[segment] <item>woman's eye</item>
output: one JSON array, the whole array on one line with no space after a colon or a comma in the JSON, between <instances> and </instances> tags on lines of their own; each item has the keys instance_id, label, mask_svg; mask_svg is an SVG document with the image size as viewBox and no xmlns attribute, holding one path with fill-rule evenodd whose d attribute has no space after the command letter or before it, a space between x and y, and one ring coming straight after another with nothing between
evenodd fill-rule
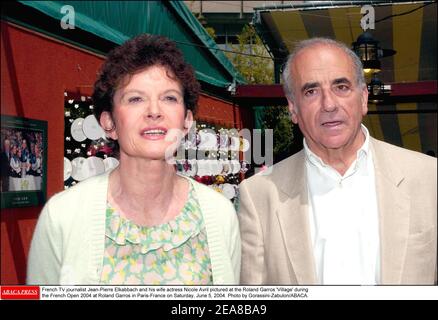
<instances>
[{"instance_id":1,"label":"woman's eye","mask_svg":"<svg viewBox=\"0 0 438 320\"><path fill-rule=\"evenodd\" d=\"M142 101L142 98L140 97L130 97L128 100L129 103L137 103Z\"/></svg>"},{"instance_id":2,"label":"woman's eye","mask_svg":"<svg viewBox=\"0 0 438 320\"><path fill-rule=\"evenodd\" d=\"M164 100L166 101L173 102L178 102L178 101L177 97L173 96L165 96Z\"/></svg>"}]
</instances>

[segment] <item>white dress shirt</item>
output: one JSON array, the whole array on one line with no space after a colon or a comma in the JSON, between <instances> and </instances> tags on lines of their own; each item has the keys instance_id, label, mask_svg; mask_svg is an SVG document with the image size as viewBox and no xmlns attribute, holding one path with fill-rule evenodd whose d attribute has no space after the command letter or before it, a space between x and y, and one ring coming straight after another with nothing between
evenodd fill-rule
<instances>
[{"instance_id":1,"label":"white dress shirt","mask_svg":"<svg viewBox=\"0 0 438 320\"><path fill-rule=\"evenodd\" d=\"M309 205L309 222L316 266L317 278L320 284L345 285L374 285L379 283L380 269L379 227L374 168L371 151L369 147L369 132L362 124L362 130L366 137L363 145L357 152L357 158L342 177L335 169L325 163L311 151L304 140L304 146L306 157L306 169L308 185Z\"/></svg>"}]
</instances>

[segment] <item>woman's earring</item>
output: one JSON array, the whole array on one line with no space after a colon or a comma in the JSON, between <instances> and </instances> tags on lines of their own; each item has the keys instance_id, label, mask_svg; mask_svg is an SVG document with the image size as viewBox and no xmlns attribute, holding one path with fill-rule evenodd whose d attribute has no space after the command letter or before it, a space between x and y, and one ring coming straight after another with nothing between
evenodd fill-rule
<instances>
[{"instance_id":1,"label":"woman's earring","mask_svg":"<svg viewBox=\"0 0 438 320\"><path fill-rule=\"evenodd\" d=\"M104 131L107 132L113 132L111 131L115 130L115 124L113 123L111 128L104 128Z\"/></svg>"}]
</instances>

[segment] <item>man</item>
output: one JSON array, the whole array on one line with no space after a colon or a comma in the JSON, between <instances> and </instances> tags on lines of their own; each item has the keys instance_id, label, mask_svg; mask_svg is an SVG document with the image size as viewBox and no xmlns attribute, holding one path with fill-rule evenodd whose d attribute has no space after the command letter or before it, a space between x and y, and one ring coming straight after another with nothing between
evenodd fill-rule
<instances>
[{"instance_id":1,"label":"man","mask_svg":"<svg viewBox=\"0 0 438 320\"><path fill-rule=\"evenodd\" d=\"M242 259L241 280L242 284L355 284L433 284L436 280L437 244L437 159L415 152L409 151L377 140L369 136L368 130L360 123L367 112L368 93L359 59L348 47L331 39L315 38L299 43L289 58L283 76L292 121L299 126L304 136L304 149L274 166L271 174L254 176L240 184L241 203L239 216L242 242Z\"/></svg>"}]
</instances>

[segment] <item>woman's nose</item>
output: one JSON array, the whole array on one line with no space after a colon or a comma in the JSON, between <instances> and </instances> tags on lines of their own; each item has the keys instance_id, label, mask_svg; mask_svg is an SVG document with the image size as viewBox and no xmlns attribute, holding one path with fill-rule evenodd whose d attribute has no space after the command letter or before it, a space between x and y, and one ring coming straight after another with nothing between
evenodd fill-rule
<instances>
[{"instance_id":1,"label":"woman's nose","mask_svg":"<svg viewBox=\"0 0 438 320\"><path fill-rule=\"evenodd\" d=\"M160 111L159 101L151 101L151 102L147 108L147 116L149 119L156 120L162 117L161 110Z\"/></svg>"}]
</instances>

